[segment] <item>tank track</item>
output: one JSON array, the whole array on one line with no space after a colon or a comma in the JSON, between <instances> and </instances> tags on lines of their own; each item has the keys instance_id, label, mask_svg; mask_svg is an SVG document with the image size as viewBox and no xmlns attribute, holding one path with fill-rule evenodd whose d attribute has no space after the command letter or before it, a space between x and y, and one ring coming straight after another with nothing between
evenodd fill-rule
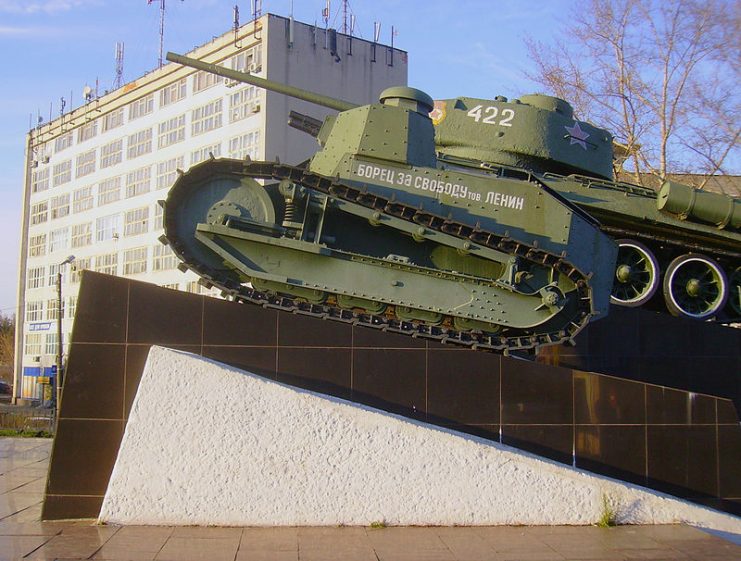
<instances>
[{"instance_id":1,"label":"tank track","mask_svg":"<svg viewBox=\"0 0 741 561\"><path fill-rule=\"evenodd\" d=\"M210 269L203 264L189 260L187 244L167 234L161 241L168 243L181 262L181 270L191 270L201 277L201 284L207 288L216 287L221 290L224 297L243 303L249 303L278 310L356 325L483 350L508 354L514 351L526 351L542 346L573 342L573 338L586 326L592 316L590 300L589 275L582 273L561 255L556 255L512 239L507 236L481 230L478 225L472 227L377 195L341 181L313 173L303 168L278 163L222 159L212 160L208 164L218 167L218 173L267 180L287 180L334 198L361 205L386 215L404 219L434 230L468 240L554 270L565 275L575 283L577 295L577 311L566 327L538 334L501 335L472 331L457 330L447 327L402 320L384 315L341 308L330 302L321 304L311 303L290 296L261 291L238 283L224 273ZM176 204L186 196L182 185L172 188L168 197L167 206ZM165 232L175 232L172 215L165 212Z\"/></svg>"}]
</instances>

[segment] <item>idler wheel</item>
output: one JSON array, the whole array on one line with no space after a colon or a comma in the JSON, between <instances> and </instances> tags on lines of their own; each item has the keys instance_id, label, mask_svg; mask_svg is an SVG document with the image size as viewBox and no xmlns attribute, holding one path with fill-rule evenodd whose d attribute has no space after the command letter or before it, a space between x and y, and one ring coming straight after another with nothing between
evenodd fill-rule
<instances>
[{"instance_id":1,"label":"idler wheel","mask_svg":"<svg viewBox=\"0 0 741 561\"><path fill-rule=\"evenodd\" d=\"M667 268L664 279L663 290L665 301L670 314L680 317L702 320L708 319L717 313L726 303L728 296L728 280L722 269L714 260L699 254L685 254L674 259Z\"/></svg>"},{"instance_id":2,"label":"idler wheel","mask_svg":"<svg viewBox=\"0 0 741 561\"><path fill-rule=\"evenodd\" d=\"M618 246L617 264L611 297L611 302L617 305L627 307L637 307L646 303L655 293L659 284L659 267L658 262L651 250L637 241L624 239L625 240L617 240Z\"/></svg>"},{"instance_id":3,"label":"idler wheel","mask_svg":"<svg viewBox=\"0 0 741 561\"><path fill-rule=\"evenodd\" d=\"M735 313L735 317L741 317L741 265L730 275L729 280L730 290L728 300L728 304L731 310Z\"/></svg>"}]
</instances>

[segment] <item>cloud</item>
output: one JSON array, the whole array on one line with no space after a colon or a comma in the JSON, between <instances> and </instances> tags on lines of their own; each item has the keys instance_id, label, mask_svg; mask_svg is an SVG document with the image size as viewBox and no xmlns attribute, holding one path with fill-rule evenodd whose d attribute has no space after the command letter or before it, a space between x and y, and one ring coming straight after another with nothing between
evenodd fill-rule
<instances>
[{"instance_id":1,"label":"cloud","mask_svg":"<svg viewBox=\"0 0 741 561\"><path fill-rule=\"evenodd\" d=\"M68 11L73 9L90 5L98 5L100 0L4 0L0 0L0 12L4 12L18 14L33 14L42 13L51 14L64 11Z\"/></svg>"}]
</instances>

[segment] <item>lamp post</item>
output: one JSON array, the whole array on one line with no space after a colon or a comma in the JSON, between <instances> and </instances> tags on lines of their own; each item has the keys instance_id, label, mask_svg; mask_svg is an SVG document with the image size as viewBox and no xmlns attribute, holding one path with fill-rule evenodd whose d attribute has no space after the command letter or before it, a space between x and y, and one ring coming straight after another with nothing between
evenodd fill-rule
<instances>
[{"instance_id":1,"label":"lamp post","mask_svg":"<svg viewBox=\"0 0 741 561\"><path fill-rule=\"evenodd\" d=\"M57 412L61 402L61 394L63 383L62 363L63 359L62 336L63 303L62 296L62 266L70 264L75 260L75 255L71 255L58 265L57 278L57 296L58 300L57 321L58 346L56 363L57 371L54 380L55 389L52 393L52 398L54 402L54 406Z\"/></svg>"}]
</instances>

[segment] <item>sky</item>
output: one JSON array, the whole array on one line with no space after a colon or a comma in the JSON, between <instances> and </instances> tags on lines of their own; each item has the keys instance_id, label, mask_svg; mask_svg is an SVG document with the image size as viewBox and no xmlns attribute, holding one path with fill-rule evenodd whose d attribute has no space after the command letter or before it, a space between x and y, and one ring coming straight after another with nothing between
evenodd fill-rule
<instances>
[{"instance_id":1,"label":"sky","mask_svg":"<svg viewBox=\"0 0 741 561\"><path fill-rule=\"evenodd\" d=\"M9 315L16 313L18 258L26 134L39 113L46 120L60 115L60 98L65 98L66 110L81 105L83 87L98 84L100 93L111 88L115 78L115 43L124 42L124 83L132 80L157 67L159 51L160 0L141 0L0 0L0 241L0 314ZM543 2L523 2L519 0L350 0L349 11L356 16L355 35L367 39L373 38L374 22L381 23L380 42L390 45L392 25L394 30L394 46L409 52L409 85L424 90L437 100L459 96L491 98L497 95L517 96L539 90L525 75L532 68L523 40L530 35L548 43L573 7L573 0L547 0ZM184 53L232 29L234 7L239 6L241 24L250 20L252 0L166 0L164 50ZM262 0L262 13L272 13L323 26L322 13L326 0ZM342 29L341 0L332 0L329 26Z\"/></svg>"}]
</instances>

